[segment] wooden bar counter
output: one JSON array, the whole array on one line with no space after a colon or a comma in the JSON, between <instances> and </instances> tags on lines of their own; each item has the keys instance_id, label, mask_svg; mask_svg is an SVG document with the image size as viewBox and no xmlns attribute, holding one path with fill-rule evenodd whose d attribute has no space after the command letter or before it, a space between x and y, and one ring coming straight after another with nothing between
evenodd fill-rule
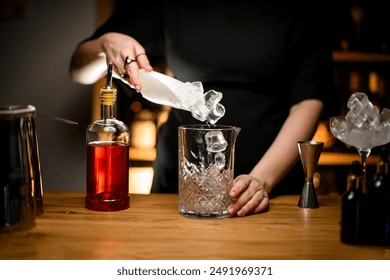
<instances>
[{"instance_id":1,"label":"wooden bar counter","mask_svg":"<svg viewBox=\"0 0 390 280\"><path fill-rule=\"evenodd\" d=\"M194 219L181 216L178 212L178 196L174 194L131 195L131 209L115 212L98 212L89 210L84 207L84 193L70 192L46 192L44 196L45 214L37 219L35 228L24 232L0 234L0 259L17 260L31 259L44 260L92 260L96 259L115 260L135 259L139 260L184 259L215 260L238 259L260 259L277 260L292 259L299 260L390 259L390 247L346 245L340 242L340 195L318 196L320 207L316 209L301 209L297 205L300 196L283 196L272 199L269 210L264 213L238 218L210 219Z\"/></svg>"}]
</instances>

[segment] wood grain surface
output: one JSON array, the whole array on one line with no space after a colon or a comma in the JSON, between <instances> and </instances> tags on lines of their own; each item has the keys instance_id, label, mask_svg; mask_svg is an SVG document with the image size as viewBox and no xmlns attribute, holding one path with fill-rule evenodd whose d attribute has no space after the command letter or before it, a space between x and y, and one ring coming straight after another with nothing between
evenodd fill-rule
<instances>
[{"instance_id":1,"label":"wood grain surface","mask_svg":"<svg viewBox=\"0 0 390 280\"><path fill-rule=\"evenodd\" d=\"M171 259L226 260L264 259L271 260L301 260L390 259L390 247L346 245L340 242L340 195L318 196L320 207L316 209L302 209L297 206L299 196L284 196L273 198L268 212L241 218L206 219L194 219L181 216L178 212L178 196L174 194L131 195L131 205L129 209L116 212L100 212L88 210L84 206L85 194L80 192L46 192L44 196L45 214L37 219L35 228L25 232L7 233L0 233L0 259L19 260L31 259L44 260L115 260L124 259L151 260Z\"/></svg>"}]
</instances>

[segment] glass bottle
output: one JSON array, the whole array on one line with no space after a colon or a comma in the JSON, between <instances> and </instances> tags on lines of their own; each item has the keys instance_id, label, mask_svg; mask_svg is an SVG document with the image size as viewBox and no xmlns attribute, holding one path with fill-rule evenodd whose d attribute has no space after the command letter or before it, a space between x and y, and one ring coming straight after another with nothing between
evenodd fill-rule
<instances>
[{"instance_id":1,"label":"glass bottle","mask_svg":"<svg viewBox=\"0 0 390 280\"><path fill-rule=\"evenodd\" d=\"M362 244L367 243L368 239L367 234L367 201L366 192L363 188L361 169L361 165L359 161L352 161L350 174L348 174L346 192L342 195L341 216L341 242L352 244Z\"/></svg>"},{"instance_id":2,"label":"glass bottle","mask_svg":"<svg viewBox=\"0 0 390 280\"><path fill-rule=\"evenodd\" d=\"M129 127L121 121L116 119L116 100L117 90L112 87L112 64L109 63L106 86L100 90L100 97L101 119L95 121L88 126L86 133L87 155L87 185L86 208L98 211L116 211L129 208L130 202L128 178L129 170Z\"/></svg>"},{"instance_id":3,"label":"glass bottle","mask_svg":"<svg viewBox=\"0 0 390 280\"><path fill-rule=\"evenodd\" d=\"M370 226L372 234L372 240L379 244L388 243L390 242L390 229L386 229L390 224L390 218L389 214L390 206L389 207L390 199L390 191L389 162L388 156L389 154L386 146L382 146L380 152L380 158L376 165L376 171L372 180L369 185L368 191L368 195L370 211Z\"/></svg>"}]
</instances>

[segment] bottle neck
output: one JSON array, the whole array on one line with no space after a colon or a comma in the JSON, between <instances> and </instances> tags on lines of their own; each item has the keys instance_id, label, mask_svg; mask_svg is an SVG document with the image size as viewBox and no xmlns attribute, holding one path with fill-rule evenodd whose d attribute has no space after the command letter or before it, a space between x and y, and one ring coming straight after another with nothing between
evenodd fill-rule
<instances>
[{"instance_id":1,"label":"bottle neck","mask_svg":"<svg viewBox=\"0 0 390 280\"><path fill-rule=\"evenodd\" d=\"M101 119L111 119L116 117L116 97L117 93L116 89L107 89L105 88L101 90L100 95L100 101L101 107L100 105L101 111Z\"/></svg>"},{"instance_id":2,"label":"bottle neck","mask_svg":"<svg viewBox=\"0 0 390 280\"><path fill-rule=\"evenodd\" d=\"M360 162L356 161L355 160L352 164L350 173L347 178L347 182L346 191L352 190L353 191L360 191L364 192L362 184L363 179L361 175L361 166Z\"/></svg>"}]
</instances>

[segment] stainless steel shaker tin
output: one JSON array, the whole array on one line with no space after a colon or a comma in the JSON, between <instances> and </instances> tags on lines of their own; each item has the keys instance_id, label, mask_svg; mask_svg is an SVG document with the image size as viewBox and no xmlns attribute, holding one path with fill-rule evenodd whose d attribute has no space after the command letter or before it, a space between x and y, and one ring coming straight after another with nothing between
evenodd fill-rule
<instances>
[{"instance_id":1,"label":"stainless steel shaker tin","mask_svg":"<svg viewBox=\"0 0 390 280\"><path fill-rule=\"evenodd\" d=\"M40 159L38 145L38 139L34 121L37 113L35 107L31 105L0 105L0 212L0 232L8 232L29 229L35 226L35 218L43 213L43 192L41 174Z\"/></svg>"}]
</instances>

